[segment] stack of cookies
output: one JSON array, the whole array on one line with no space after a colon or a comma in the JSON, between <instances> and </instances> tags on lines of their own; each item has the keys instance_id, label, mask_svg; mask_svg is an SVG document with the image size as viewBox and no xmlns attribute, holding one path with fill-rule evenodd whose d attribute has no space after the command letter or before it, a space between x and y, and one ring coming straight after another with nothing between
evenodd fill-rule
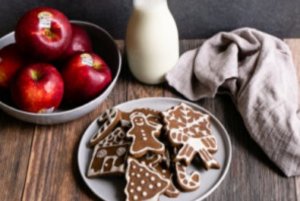
<instances>
[{"instance_id":1,"label":"stack of cookies","mask_svg":"<svg viewBox=\"0 0 300 201\"><path fill-rule=\"evenodd\" d=\"M195 191L200 185L200 173L196 171L188 173L187 168L196 160L198 166L202 165L205 169L220 168L219 163L214 159L213 154L217 152L217 145L216 140L211 132L209 116L193 109L184 102L163 112L145 108L139 108L129 112L123 112L115 108L110 109L101 114L98 119L99 129L90 140L89 145L94 149L87 172L87 177L97 177L109 175L125 175L126 182L125 191L127 201L158 200L160 195L164 195L170 197L175 197L179 196L180 192ZM195 159L201 159L201 163Z\"/></svg>"}]
</instances>

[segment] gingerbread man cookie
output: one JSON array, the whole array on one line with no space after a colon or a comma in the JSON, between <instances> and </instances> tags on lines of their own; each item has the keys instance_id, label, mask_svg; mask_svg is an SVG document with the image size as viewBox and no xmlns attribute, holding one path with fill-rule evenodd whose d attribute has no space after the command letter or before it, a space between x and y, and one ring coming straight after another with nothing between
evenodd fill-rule
<instances>
[{"instance_id":1,"label":"gingerbread man cookie","mask_svg":"<svg viewBox=\"0 0 300 201\"><path fill-rule=\"evenodd\" d=\"M106 175L112 175L125 173L125 162L128 154L128 150L130 143L126 138L126 134L122 127L118 127L95 146L91 161L90 162L87 174L88 177L92 177Z\"/></svg>"},{"instance_id":2,"label":"gingerbread man cookie","mask_svg":"<svg viewBox=\"0 0 300 201\"><path fill-rule=\"evenodd\" d=\"M130 122L130 115L137 112L140 112L146 115L148 120L153 122L160 123L161 123L161 112L159 111L148 108L139 108L135 109L129 112L122 112L122 120L129 122Z\"/></svg>"},{"instance_id":3,"label":"gingerbread man cookie","mask_svg":"<svg viewBox=\"0 0 300 201\"><path fill-rule=\"evenodd\" d=\"M169 180L164 178L159 174L148 167L144 164L140 163L135 159L131 157L128 157L128 163L126 173L126 179L127 183L125 189L126 201L155 201L159 200L159 196L168 188L169 184Z\"/></svg>"},{"instance_id":4,"label":"gingerbread man cookie","mask_svg":"<svg viewBox=\"0 0 300 201\"><path fill-rule=\"evenodd\" d=\"M94 146L100 141L108 135L117 125L121 120L121 113L118 109L114 108L112 108L103 112L98 118L98 123L100 127L97 132L90 140L89 144L90 146Z\"/></svg>"},{"instance_id":5,"label":"gingerbread man cookie","mask_svg":"<svg viewBox=\"0 0 300 201\"><path fill-rule=\"evenodd\" d=\"M164 122L165 122L168 135L170 141L173 145L178 146L182 145L175 159L177 161L184 161L188 166L196 154L198 154L202 160L204 164L207 169L212 168L219 168L220 166L218 162L213 158L211 154L217 151L217 145L215 137L211 135L210 125L209 120L209 116L198 111L193 110L192 108L182 102L181 104L171 108L163 113Z\"/></svg>"},{"instance_id":6,"label":"gingerbread man cookie","mask_svg":"<svg viewBox=\"0 0 300 201\"><path fill-rule=\"evenodd\" d=\"M136 112L130 115L131 128L127 131L127 137L132 138L132 143L130 147L130 152L134 157L139 158L143 156L148 152L150 152L158 154L163 154L165 148L164 144L160 142L157 138L160 134L162 126L161 124L156 123L148 121L146 115L140 112Z\"/></svg>"}]
</instances>

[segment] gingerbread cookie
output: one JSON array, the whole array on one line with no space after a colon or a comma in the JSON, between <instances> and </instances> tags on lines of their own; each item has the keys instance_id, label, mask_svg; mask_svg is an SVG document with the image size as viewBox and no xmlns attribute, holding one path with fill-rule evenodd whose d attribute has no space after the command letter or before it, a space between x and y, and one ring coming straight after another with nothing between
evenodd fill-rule
<instances>
[{"instance_id":1,"label":"gingerbread cookie","mask_svg":"<svg viewBox=\"0 0 300 201\"><path fill-rule=\"evenodd\" d=\"M161 124L156 123L148 121L148 120L145 114L140 112L136 112L130 115L131 128L127 131L127 137L132 138L132 143L130 147L130 152L134 157L139 158L143 156L148 152L150 152L158 154L163 154L165 148L164 144L160 142L157 138L160 134L162 126Z\"/></svg>"},{"instance_id":2,"label":"gingerbread cookie","mask_svg":"<svg viewBox=\"0 0 300 201\"><path fill-rule=\"evenodd\" d=\"M138 112L142 113L146 115L148 120L153 122L160 123L161 123L161 112L159 111L148 108L138 108L136 109L135 109L129 112L122 112L122 120L129 122L130 122L130 115L134 113Z\"/></svg>"},{"instance_id":3,"label":"gingerbread cookie","mask_svg":"<svg viewBox=\"0 0 300 201\"><path fill-rule=\"evenodd\" d=\"M89 144L90 146L94 146L100 141L108 135L117 125L120 122L121 118L121 113L118 109L114 108L112 108L103 112L98 118L98 123L100 127L97 132L90 140Z\"/></svg>"},{"instance_id":4,"label":"gingerbread cookie","mask_svg":"<svg viewBox=\"0 0 300 201\"><path fill-rule=\"evenodd\" d=\"M173 181L173 174L170 169L171 168L165 167L161 164L158 164L151 168L153 169L157 172L164 178L169 180L169 182L170 182L168 187L163 194L167 196L168 197L174 198L179 196L180 192L174 184Z\"/></svg>"},{"instance_id":5,"label":"gingerbread cookie","mask_svg":"<svg viewBox=\"0 0 300 201\"><path fill-rule=\"evenodd\" d=\"M138 159L139 162L144 164L148 166L148 167L152 167L156 166L164 159L163 155L159 154L148 153L146 154L142 157Z\"/></svg>"},{"instance_id":6,"label":"gingerbread cookie","mask_svg":"<svg viewBox=\"0 0 300 201\"><path fill-rule=\"evenodd\" d=\"M217 144L215 138L211 134L209 116L198 111L193 110L191 107L183 103L171 108L166 111L162 113L166 127L167 133L170 141L173 145L178 146L182 145L175 159L177 161L183 160L188 166L196 154L198 154L202 160L204 164L207 169L212 168L219 168L220 166L218 162L214 159L210 153L216 152L217 148Z\"/></svg>"},{"instance_id":7,"label":"gingerbread cookie","mask_svg":"<svg viewBox=\"0 0 300 201\"><path fill-rule=\"evenodd\" d=\"M140 163L135 159L131 157L128 157L128 163L126 173L126 179L127 183L125 189L126 201L152 201L150 200L157 201L160 195L167 189L169 185L169 181L156 172L152 170L144 164Z\"/></svg>"},{"instance_id":8,"label":"gingerbread cookie","mask_svg":"<svg viewBox=\"0 0 300 201\"><path fill-rule=\"evenodd\" d=\"M197 189L200 185L200 175L199 173L194 171L190 176L187 172L187 166L184 165L179 162L176 162L175 166L176 172L176 176L177 182L181 189L185 191L192 191Z\"/></svg>"},{"instance_id":9,"label":"gingerbread cookie","mask_svg":"<svg viewBox=\"0 0 300 201\"><path fill-rule=\"evenodd\" d=\"M129 147L130 143L126 138L126 132L121 127L117 127L115 130L108 135L101 141L95 146L91 161L90 162L87 174L88 177L92 177L105 175L109 175L120 174L125 173L125 165Z\"/></svg>"}]
</instances>

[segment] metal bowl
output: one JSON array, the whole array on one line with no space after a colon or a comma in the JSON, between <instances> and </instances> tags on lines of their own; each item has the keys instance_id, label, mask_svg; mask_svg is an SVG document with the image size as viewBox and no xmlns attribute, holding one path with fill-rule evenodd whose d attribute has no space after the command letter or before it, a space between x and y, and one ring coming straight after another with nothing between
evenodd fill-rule
<instances>
[{"instance_id":1,"label":"metal bowl","mask_svg":"<svg viewBox=\"0 0 300 201\"><path fill-rule=\"evenodd\" d=\"M98 96L92 100L84 104L74 108L70 109L60 109L51 113L33 113L24 111L14 107L8 103L0 101L0 107L3 111L12 116L23 121L39 124L49 125L54 124L62 123L76 119L85 115L93 110L103 102L112 90L116 83L121 70L122 59L121 54L111 35L107 31L95 24L88 22L81 21L77 21L74 20L70 22L79 25L85 29L88 33L91 39L93 45L94 51L102 57L106 61L110 68L112 72L112 81L106 89ZM14 31L0 38L0 49L7 45L15 42Z\"/></svg>"}]
</instances>

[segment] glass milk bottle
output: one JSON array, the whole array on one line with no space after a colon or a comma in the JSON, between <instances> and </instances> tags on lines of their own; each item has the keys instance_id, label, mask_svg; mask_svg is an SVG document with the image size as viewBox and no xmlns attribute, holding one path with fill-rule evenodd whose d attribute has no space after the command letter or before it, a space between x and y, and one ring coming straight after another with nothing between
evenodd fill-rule
<instances>
[{"instance_id":1,"label":"glass milk bottle","mask_svg":"<svg viewBox=\"0 0 300 201\"><path fill-rule=\"evenodd\" d=\"M133 11L129 20L126 37L126 48L129 67L134 76L140 81L147 84L157 84L162 82L165 80L164 76L176 63L179 57L179 42L177 26L173 17L168 7L167 0L133 0Z\"/></svg>"}]
</instances>

